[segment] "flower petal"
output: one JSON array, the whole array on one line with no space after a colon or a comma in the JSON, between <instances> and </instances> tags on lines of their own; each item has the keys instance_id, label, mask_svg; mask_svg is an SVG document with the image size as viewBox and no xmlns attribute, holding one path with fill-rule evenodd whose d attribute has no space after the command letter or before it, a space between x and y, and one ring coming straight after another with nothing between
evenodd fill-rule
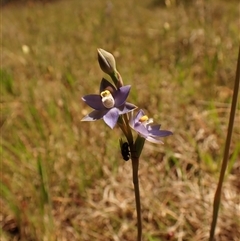
<instances>
[{"instance_id":1,"label":"flower petal","mask_svg":"<svg viewBox=\"0 0 240 241\"><path fill-rule=\"evenodd\" d=\"M145 126L138 122L139 123L135 123L133 127L133 129L139 133L139 134L145 138L148 138L146 137L150 134L149 133Z\"/></svg>"},{"instance_id":2,"label":"flower petal","mask_svg":"<svg viewBox=\"0 0 240 241\"><path fill-rule=\"evenodd\" d=\"M160 130L160 125L156 124L158 125L148 125L147 128L149 132L149 133L151 136L162 137L168 136L174 134L170 131L164 130Z\"/></svg>"},{"instance_id":3,"label":"flower petal","mask_svg":"<svg viewBox=\"0 0 240 241\"><path fill-rule=\"evenodd\" d=\"M87 95L83 97L82 96L82 100L86 102L86 104L87 104L91 107L96 110L101 110L106 109L102 103L102 100L100 95L90 94L92 95Z\"/></svg>"},{"instance_id":4,"label":"flower petal","mask_svg":"<svg viewBox=\"0 0 240 241\"><path fill-rule=\"evenodd\" d=\"M170 131L164 130L149 130L150 135L153 136L160 137L164 137L174 134Z\"/></svg>"},{"instance_id":5,"label":"flower petal","mask_svg":"<svg viewBox=\"0 0 240 241\"><path fill-rule=\"evenodd\" d=\"M121 87L114 93L115 105L117 107L118 107L124 104L129 94L131 86L129 85Z\"/></svg>"},{"instance_id":6,"label":"flower petal","mask_svg":"<svg viewBox=\"0 0 240 241\"><path fill-rule=\"evenodd\" d=\"M103 117L106 113L108 110L98 111L99 110L95 110L93 111L84 117L83 117L81 121L93 121L103 118Z\"/></svg>"},{"instance_id":7,"label":"flower petal","mask_svg":"<svg viewBox=\"0 0 240 241\"><path fill-rule=\"evenodd\" d=\"M158 144L164 144L160 139L154 138L150 136L149 135L146 139L147 141Z\"/></svg>"},{"instance_id":8,"label":"flower petal","mask_svg":"<svg viewBox=\"0 0 240 241\"><path fill-rule=\"evenodd\" d=\"M103 117L103 119L108 126L113 129L113 128L116 124L118 120L119 116L119 112L117 108L113 108L109 110Z\"/></svg>"},{"instance_id":9,"label":"flower petal","mask_svg":"<svg viewBox=\"0 0 240 241\"><path fill-rule=\"evenodd\" d=\"M116 90L117 89L113 86L115 85L113 85L107 80L103 78L102 79L102 80L100 84L100 93L105 90L108 89L113 95L114 93Z\"/></svg>"},{"instance_id":10,"label":"flower petal","mask_svg":"<svg viewBox=\"0 0 240 241\"><path fill-rule=\"evenodd\" d=\"M141 117L145 115L143 110L140 109L137 114L135 118L135 122L138 122Z\"/></svg>"},{"instance_id":11,"label":"flower petal","mask_svg":"<svg viewBox=\"0 0 240 241\"><path fill-rule=\"evenodd\" d=\"M124 114L129 112L132 111L138 107L133 104L126 102L125 104L119 107L118 108L120 112L120 114Z\"/></svg>"},{"instance_id":12,"label":"flower petal","mask_svg":"<svg viewBox=\"0 0 240 241\"><path fill-rule=\"evenodd\" d=\"M154 130L159 130L161 126L162 125L156 124L150 124L149 126L148 124L148 129L149 131Z\"/></svg>"}]
</instances>

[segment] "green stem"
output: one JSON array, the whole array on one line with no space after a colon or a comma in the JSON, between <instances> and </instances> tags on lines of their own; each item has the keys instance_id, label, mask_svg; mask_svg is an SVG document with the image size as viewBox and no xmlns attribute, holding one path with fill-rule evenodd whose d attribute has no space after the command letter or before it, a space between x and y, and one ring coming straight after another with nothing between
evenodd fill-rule
<instances>
[{"instance_id":1,"label":"green stem","mask_svg":"<svg viewBox=\"0 0 240 241\"><path fill-rule=\"evenodd\" d=\"M125 123L126 128L128 135L129 136L126 136L128 140L130 146L131 145L133 144L133 137L131 129L129 125L129 118L128 114L124 114L123 116Z\"/></svg>"},{"instance_id":2,"label":"green stem","mask_svg":"<svg viewBox=\"0 0 240 241\"><path fill-rule=\"evenodd\" d=\"M130 159L132 159L132 163L133 181L134 186L135 200L136 204L137 218L137 224L138 232L137 241L141 241L142 239L142 226L141 211L140 194L139 187L138 172L139 162L139 158L134 156Z\"/></svg>"},{"instance_id":3,"label":"green stem","mask_svg":"<svg viewBox=\"0 0 240 241\"><path fill-rule=\"evenodd\" d=\"M119 126L123 132L127 139L130 147L132 164L132 169L133 177L132 175L134 188L136 206L137 218L137 226L138 232L137 237L137 241L141 241L142 239L142 226L141 211L140 194L139 185L138 174L139 162L139 158L140 154L138 152L137 154L136 142L134 145L133 141L133 137L131 129L129 125L129 121L128 116L129 115L125 114L119 118L118 123Z\"/></svg>"},{"instance_id":4,"label":"green stem","mask_svg":"<svg viewBox=\"0 0 240 241\"><path fill-rule=\"evenodd\" d=\"M132 145L133 143L133 137L131 129L128 122L128 118L127 114L124 114L119 117L118 124L126 138L127 138L129 145Z\"/></svg>"},{"instance_id":5,"label":"green stem","mask_svg":"<svg viewBox=\"0 0 240 241\"><path fill-rule=\"evenodd\" d=\"M239 89L240 75L240 48L239 46L238 60L237 64L236 77L235 81L233 97L232 102L230 115L227 135L225 147L223 160L220 175L218 184L214 198L213 211L213 217L211 225L209 241L213 241L214 239L215 230L217 222L218 214L221 198L221 194L225 173L227 167L228 161L229 151L231 140L232 133L234 122L235 113L237 104L238 93Z\"/></svg>"}]
</instances>

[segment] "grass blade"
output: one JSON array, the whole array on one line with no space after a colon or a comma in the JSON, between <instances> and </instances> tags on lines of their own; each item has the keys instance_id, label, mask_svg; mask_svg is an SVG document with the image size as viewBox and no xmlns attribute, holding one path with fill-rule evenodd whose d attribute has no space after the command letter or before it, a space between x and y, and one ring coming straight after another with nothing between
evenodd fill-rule
<instances>
[{"instance_id":1,"label":"grass blade","mask_svg":"<svg viewBox=\"0 0 240 241\"><path fill-rule=\"evenodd\" d=\"M228 163L229 151L231 140L235 114L236 110L238 95L239 90L240 74L240 48L239 46L238 59L236 73L236 77L235 82L233 96L230 115L228 129L225 147L223 160L217 188L214 199L213 210L213 216L211 225L209 241L213 241L214 239L215 230L217 222L218 215L221 198L222 185L223 185L224 178Z\"/></svg>"}]
</instances>

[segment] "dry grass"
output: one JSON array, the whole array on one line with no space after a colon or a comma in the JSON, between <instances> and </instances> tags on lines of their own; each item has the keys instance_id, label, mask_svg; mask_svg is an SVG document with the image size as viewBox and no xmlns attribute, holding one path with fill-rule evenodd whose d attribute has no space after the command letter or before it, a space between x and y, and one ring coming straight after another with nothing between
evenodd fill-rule
<instances>
[{"instance_id":1,"label":"dry grass","mask_svg":"<svg viewBox=\"0 0 240 241\"><path fill-rule=\"evenodd\" d=\"M122 136L119 129L112 131L101 121L94 123L80 123L81 118L90 110L80 101L81 96L98 91L99 80L104 76L97 63L96 50L99 46L111 52L116 56L118 68L126 84L132 85L129 101L137 104L162 124L162 128L172 130L174 135L166 139L163 147L146 143L140 163L140 187L142 202L144 240L207 241L211 221L213 197L216 188L225 142L239 40L239 1L142 1L85 1L71 0L48 3L33 1L15 5L13 1L1 9L1 46L1 193L0 206L1 240L42 241L64 240L133 241L136 236L136 215L130 163L122 161L117 140ZM240 237L239 181L240 165L239 125L240 119L238 108L230 153L229 167L225 182L215 241L238 241Z\"/></svg>"}]
</instances>

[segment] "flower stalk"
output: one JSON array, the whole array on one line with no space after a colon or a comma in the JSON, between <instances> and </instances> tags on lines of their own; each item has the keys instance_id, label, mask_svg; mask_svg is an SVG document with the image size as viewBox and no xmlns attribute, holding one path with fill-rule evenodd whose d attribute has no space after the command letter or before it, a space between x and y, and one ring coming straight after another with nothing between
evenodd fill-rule
<instances>
[{"instance_id":1,"label":"flower stalk","mask_svg":"<svg viewBox=\"0 0 240 241\"><path fill-rule=\"evenodd\" d=\"M134 189L135 198L137 217L137 241L141 241L142 239L142 226L141 209L140 195L139 184L138 172L139 164L139 158L137 157L133 157L131 158L132 162L132 174ZM135 153L135 149L134 151L131 151L131 155L133 155ZM134 144L133 147L134 149Z\"/></svg>"}]
</instances>

